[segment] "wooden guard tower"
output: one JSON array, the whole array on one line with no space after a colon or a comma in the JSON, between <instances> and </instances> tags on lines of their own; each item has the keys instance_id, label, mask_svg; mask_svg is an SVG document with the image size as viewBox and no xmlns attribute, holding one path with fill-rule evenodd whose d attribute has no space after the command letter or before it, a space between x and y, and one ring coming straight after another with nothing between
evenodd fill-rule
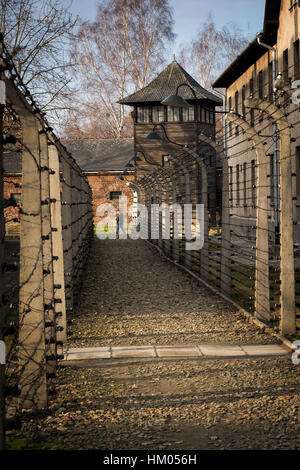
<instances>
[{"instance_id":1,"label":"wooden guard tower","mask_svg":"<svg viewBox=\"0 0 300 470\"><path fill-rule=\"evenodd\" d=\"M164 166L164 156L180 152L180 147L170 143L165 136L176 143L189 146L198 152L200 150L198 138L201 133L215 139L215 107L222 105L222 100L218 97L205 89L190 76L175 59L154 79L145 87L123 99L118 103L134 107L132 114L134 125L134 142L135 154L141 151L152 160ZM216 159L213 154L207 161L208 169L208 209L214 217L217 196L216 183ZM178 94L188 102L190 108L185 108L174 106L165 106L160 103L170 95L175 95L178 87ZM154 126L161 135L163 140L146 139L147 135L153 130ZM199 168L195 165L195 193L200 194L199 181L200 183ZM195 202L200 202L197 196Z\"/></svg>"}]
</instances>

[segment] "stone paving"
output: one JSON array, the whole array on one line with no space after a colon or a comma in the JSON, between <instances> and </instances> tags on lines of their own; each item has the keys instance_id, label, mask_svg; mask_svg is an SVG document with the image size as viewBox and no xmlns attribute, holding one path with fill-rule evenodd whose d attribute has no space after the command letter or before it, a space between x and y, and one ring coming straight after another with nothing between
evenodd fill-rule
<instances>
[{"instance_id":1,"label":"stone paving","mask_svg":"<svg viewBox=\"0 0 300 470\"><path fill-rule=\"evenodd\" d=\"M76 361L92 359L132 358L138 358L157 357L161 358L168 357L212 357L216 358L221 357L269 356L274 356L291 355L291 350L282 345L245 345L241 346L227 345L200 345L194 346L179 346L137 346L103 347L69 348L65 353L64 361Z\"/></svg>"}]
</instances>

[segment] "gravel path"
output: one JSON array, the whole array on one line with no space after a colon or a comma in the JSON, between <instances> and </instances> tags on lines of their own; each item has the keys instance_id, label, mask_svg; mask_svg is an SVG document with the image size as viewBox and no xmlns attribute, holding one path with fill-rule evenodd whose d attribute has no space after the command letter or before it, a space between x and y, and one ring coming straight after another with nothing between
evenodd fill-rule
<instances>
[{"instance_id":1,"label":"gravel path","mask_svg":"<svg viewBox=\"0 0 300 470\"><path fill-rule=\"evenodd\" d=\"M95 239L92 250L91 259L82 291L79 312L73 319L72 334L68 339L71 346L168 345L216 343L229 344L272 344L278 341L254 325L247 322L236 309L201 285L187 274L161 257L155 248L150 246L141 240L108 240L102 241Z\"/></svg>"},{"instance_id":2,"label":"gravel path","mask_svg":"<svg viewBox=\"0 0 300 470\"><path fill-rule=\"evenodd\" d=\"M288 356L279 358L180 360L115 360L82 362L60 369L58 375L57 397L51 399L49 411L35 416L24 412L22 432L11 434L9 439L21 447L39 449L84 449L117 450L164 449L170 450L235 449L300 449L300 418L299 414L300 396L300 366L294 366Z\"/></svg>"},{"instance_id":3,"label":"gravel path","mask_svg":"<svg viewBox=\"0 0 300 470\"><path fill-rule=\"evenodd\" d=\"M172 450L233 449L300 449L300 366L294 366L289 355L281 357L234 358L114 359L75 361L59 367L56 382L57 396L51 396L49 410L39 413L22 412L22 431L8 431L8 447L22 449ZM254 325L246 322L234 308L210 292L173 265L162 260L156 250L141 241L101 241L95 240L90 263L82 292L79 312L74 318L70 345L75 346L201 344L267 344L277 342Z\"/></svg>"}]
</instances>

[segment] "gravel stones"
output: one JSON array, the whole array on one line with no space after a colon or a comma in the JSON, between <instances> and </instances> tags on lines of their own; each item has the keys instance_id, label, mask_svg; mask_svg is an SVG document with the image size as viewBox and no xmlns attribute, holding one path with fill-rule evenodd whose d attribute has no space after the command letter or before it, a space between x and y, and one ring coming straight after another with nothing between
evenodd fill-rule
<instances>
[{"instance_id":1,"label":"gravel stones","mask_svg":"<svg viewBox=\"0 0 300 470\"><path fill-rule=\"evenodd\" d=\"M278 342L275 338L265 333L258 327L246 321L242 315L228 303L201 285L187 274L161 257L155 249L141 240L102 240L94 239L91 258L83 285L78 313L74 316L69 339L70 346L124 346L204 344L273 344Z\"/></svg>"},{"instance_id":2,"label":"gravel stones","mask_svg":"<svg viewBox=\"0 0 300 470\"><path fill-rule=\"evenodd\" d=\"M177 359L121 359L93 362L93 367L81 363L59 369L57 380L57 398L51 399L49 412L41 416L24 413L22 418L23 426L21 435L28 440L27 448L35 448L38 442L39 448L90 449L112 450L167 449L180 450L199 449L300 449L300 391L299 366L295 367L289 357L271 357L273 358L208 359L200 361L196 359L181 360ZM8 438L16 437L17 432Z\"/></svg>"}]
</instances>

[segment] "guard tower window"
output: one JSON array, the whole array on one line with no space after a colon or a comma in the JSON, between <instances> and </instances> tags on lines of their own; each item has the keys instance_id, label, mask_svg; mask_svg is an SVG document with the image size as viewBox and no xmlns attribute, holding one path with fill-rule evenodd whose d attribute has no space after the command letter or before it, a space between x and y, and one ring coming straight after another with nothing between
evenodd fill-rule
<instances>
[{"instance_id":1,"label":"guard tower window","mask_svg":"<svg viewBox=\"0 0 300 470\"><path fill-rule=\"evenodd\" d=\"M201 106L199 105L198 111L199 121L201 122L205 122L205 109Z\"/></svg>"},{"instance_id":2,"label":"guard tower window","mask_svg":"<svg viewBox=\"0 0 300 470\"><path fill-rule=\"evenodd\" d=\"M214 119L215 115L213 110L210 110L209 113L209 122L210 124L214 124Z\"/></svg>"},{"instance_id":3,"label":"guard tower window","mask_svg":"<svg viewBox=\"0 0 300 470\"><path fill-rule=\"evenodd\" d=\"M178 122L180 119L180 108L178 107L172 106L168 106L168 122Z\"/></svg>"},{"instance_id":4,"label":"guard tower window","mask_svg":"<svg viewBox=\"0 0 300 470\"><path fill-rule=\"evenodd\" d=\"M143 107L137 107L137 122L141 123L144 122L146 123L149 122L149 107L147 106Z\"/></svg>"},{"instance_id":5,"label":"guard tower window","mask_svg":"<svg viewBox=\"0 0 300 470\"><path fill-rule=\"evenodd\" d=\"M182 111L182 115L183 121L194 121L194 106L189 106L189 108L183 108Z\"/></svg>"},{"instance_id":6,"label":"guard tower window","mask_svg":"<svg viewBox=\"0 0 300 470\"><path fill-rule=\"evenodd\" d=\"M164 116L164 106L153 106L152 111L152 118L153 122L161 122L165 121Z\"/></svg>"},{"instance_id":7,"label":"guard tower window","mask_svg":"<svg viewBox=\"0 0 300 470\"><path fill-rule=\"evenodd\" d=\"M122 196L122 192L118 191L114 191L110 192L110 200L120 200L118 199Z\"/></svg>"}]
</instances>

